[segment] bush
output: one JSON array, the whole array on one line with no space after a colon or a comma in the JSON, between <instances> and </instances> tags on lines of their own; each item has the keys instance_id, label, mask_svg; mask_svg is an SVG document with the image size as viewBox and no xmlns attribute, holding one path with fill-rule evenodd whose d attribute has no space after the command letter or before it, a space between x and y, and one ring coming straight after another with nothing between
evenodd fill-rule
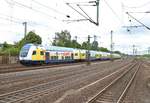
<instances>
[{"instance_id":1,"label":"bush","mask_svg":"<svg viewBox=\"0 0 150 103\"><path fill-rule=\"evenodd\" d=\"M0 55L5 55L18 56L19 54L19 49L18 48L10 47L12 48L8 48L4 50L0 50Z\"/></svg>"}]
</instances>

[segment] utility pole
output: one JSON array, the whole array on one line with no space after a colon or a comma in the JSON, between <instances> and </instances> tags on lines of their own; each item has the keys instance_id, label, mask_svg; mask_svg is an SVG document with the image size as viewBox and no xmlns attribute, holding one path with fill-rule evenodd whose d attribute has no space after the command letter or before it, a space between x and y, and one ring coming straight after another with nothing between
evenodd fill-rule
<instances>
[{"instance_id":1,"label":"utility pole","mask_svg":"<svg viewBox=\"0 0 150 103\"><path fill-rule=\"evenodd\" d=\"M111 50L111 56L110 54L111 57L111 61L113 61L113 30L111 30L111 42L110 46Z\"/></svg>"},{"instance_id":2,"label":"utility pole","mask_svg":"<svg viewBox=\"0 0 150 103\"><path fill-rule=\"evenodd\" d=\"M79 37L75 36L75 40L77 43L77 38Z\"/></svg>"},{"instance_id":3,"label":"utility pole","mask_svg":"<svg viewBox=\"0 0 150 103\"><path fill-rule=\"evenodd\" d=\"M75 47L76 49L77 47L77 43L76 45L77 41L77 38L79 37L75 36L75 42L76 40Z\"/></svg>"},{"instance_id":4,"label":"utility pole","mask_svg":"<svg viewBox=\"0 0 150 103\"><path fill-rule=\"evenodd\" d=\"M58 41L56 41L57 37L56 39L56 33L54 39L53 37L54 41L54 45L56 46L56 42Z\"/></svg>"},{"instance_id":5,"label":"utility pole","mask_svg":"<svg viewBox=\"0 0 150 103\"><path fill-rule=\"evenodd\" d=\"M94 41L98 40L97 39L97 36L95 34L94 36Z\"/></svg>"},{"instance_id":6,"label":"utility pole","mask_svg":"<svg viewBox=\"0 0 150 103\"><path fill-rule=\"evenodd\" d=\"M87 65L90 65L90 38L91 38L89 34L88 36L88 45L87 58Z\"/></svg>"},{"instance_id":7,"label":"utility pole","mask_svg":"<svg viewBox=\"0 0 150 103\"><path fill-rule=\"evenodd\" d=\"M148 47L148 54L150 54L150 47Z\"/></svg>"},{"instance_id":8,"label":"utility pole","mask_svg":"<svg viewBox=\"0 0 150 103\"><path fill-rule=\"evenodd\" d=\"M135 54L135 45L133 45L133 57Z\"/></svg>"},{"instance_id":9,"label":"utility pole","mask_svg":"<svg viewBox=\"0 0 150 103\"><path fill-rule=\"evenodd\" d=\"M26 40L27 28L27 22L23 22L24 27L25 25L24 32L24 37Z\"/></svg>"},{"instance_id":10,"label":"utility pole","mask_svg":"<svg viewBox=\"0 0 150 103\"><path fill-rule=\"evenodd\" d=\"M138 52L137 47L135 50L135 56L137 56Z\"/></svg>"},{"instance_id":11,"label":"utility pole","mask_svg":"<svg viewBox=\"0 0 150 103\"><path fill-rule=\"evenodd\" d=\"M99 0L97 0L96 4L97 6L97 24L96 24L98 27L99 23Z\"/></svg>"}]
</instances>

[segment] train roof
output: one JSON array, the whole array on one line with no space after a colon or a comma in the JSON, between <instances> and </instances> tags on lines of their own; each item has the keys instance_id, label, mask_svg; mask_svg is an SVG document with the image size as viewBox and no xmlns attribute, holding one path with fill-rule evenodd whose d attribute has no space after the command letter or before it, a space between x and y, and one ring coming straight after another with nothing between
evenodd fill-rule
<instances>
[{"instance_id":1,"label":"train roof","mask_svg":"<svg viewBox=\"0 0 150 103\"><path fill-rule=\"evenodd\" d=\"M57 46L44 46L44 48L48 51L69 51L71 52L75 49L73 48L61 47Z\"/></svg>"},{"instance_id":2,"label":"train roof","mask_svg":"<svg viewBox=\"0 0 150 103\"><path fill-rule=\"evenodd\" d=\"M22 47L25 48L30 48L32 46L40 47L43 48L48 51L68 51L72 52L72 51L77 49L65 47L53 46L44 46L37 44L27 43L29 44L26 44Z\"/></svg>"}]
</instances>

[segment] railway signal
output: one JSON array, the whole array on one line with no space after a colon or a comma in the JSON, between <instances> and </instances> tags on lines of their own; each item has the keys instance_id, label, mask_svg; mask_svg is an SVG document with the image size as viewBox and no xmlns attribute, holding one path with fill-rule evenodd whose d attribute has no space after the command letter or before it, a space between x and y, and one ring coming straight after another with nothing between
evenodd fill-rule
<instances>
[{"instance_id":1,"label":"railway signal","mask_svg":"<svg viewBox=\"0 0 150 103\"><path fill-rule=\"evenodd\" d=\"M91 38L89 34L88 36L88 45L87 58L87 65L90 65L90 38Z\"/></svg>"}]
</instances>

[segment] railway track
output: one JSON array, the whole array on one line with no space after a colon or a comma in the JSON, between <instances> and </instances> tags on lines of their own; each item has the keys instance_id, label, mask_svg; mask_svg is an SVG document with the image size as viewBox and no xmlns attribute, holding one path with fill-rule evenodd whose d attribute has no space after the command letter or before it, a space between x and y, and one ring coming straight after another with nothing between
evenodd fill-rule
<instances>
[{"instance_id":1,"label":"railway track","mask_svg":"<svg viewBox=\"0 0 150 103\"><path fill-rule=\"evenodd\" d=\"M49 65L37 66L30 67L20 66L6 67L2 68L1 66L0 70L0 74L5 73L15 72L24 71L32 70L41 69L47 68L60 67L65 66L78 65L85 63L86 62L81 62L83 63L79 62L77 63L63 64L53 64Z\"/></svg>"},{"instance_id":2,"label":"railway track","mask_svg":"<svg viewBox=\"0 0 150 103\"><path fill-rule=\"evenodd\" d=\"M18 86L14 84L16 84L23 85L21 86L22 88L24 83L25 85L25 83L29 85L28 83L32 82L30 83L33 83L29 86L41 84L49 81L54 81L65 78L75 75L80 74L80 75L84 73L88 73L93 74L91 73L97 72L95 73L99 72L99 69L95 68L92 69L92 72L90 68L85 69L75 68L77 69L73 68L73 70L71 67L70 69L62 70L53 71L50 73L48 72L47 74L43 75L44 74L39 74L35 76L23 77L25 78L21 77L18 77L18 79L14 77L5 79L3 78L4 79L0 79L0 86L1 84L0 89L1 93L0 94L4 91L1 91L3 87L4 88L8 86L6 85L12 85L12 84L16 86L14 87ZM26 86L28 85L24 86L24 87L28 87ZM103 72L102 70L101 72Z\"/></svg>"},{"instance_id":3,"label":"railway track","mask_svg":"<svg viewBox=\"0 0 150 103\"><path fill-rule=\"evenodd\" d=\"M76 69L76 67L69 69L64 69L66 70L62 69L59 69L61 70L57 69L53 70L49 72L48 70L44 75L43 77L43 73L39 72L38 71L36 76L35 74L37 73L32 73L32 72L27 75L26 73L26 75L24 74L20 75L22 74L9 75L1 74L0 77L0 85L12 83L18 82L19 80L19 82L22 81L31 80L33 79L35 81L34 79L38 79L36 78L42 79L42 77L47 78L47 77L50 78L55 77L60 78L57 76L61 76L60 77L67 75L66 74L69 75L66 73L71 73L70 76L73 72L73 74L77 72L79 73L82 71L80 70L82 69L78 68L78 64ZM118 68L120 68L120 66L122 67L123 65L120 64L120 65ZM83 70L86 71L88 71L88 69ZM105 67L103 64L103 68L105 68ZM129 63L125 63L125 65L127 64ZM69 67L71 65L70 63ZM102 63L104 64L106 63ZM91 70L90 68L89 70ZM93 68L92 70L94 70ZM65 72L65 75L64 73Z\"/></svg>"},{"instance_id":4,"label":"railway track","mask_svg":"<svg viewBox=\"0 0 150 103\"><path fill-rule=\"evenodd\" d=\"M88 63L86 62L82 61L84 62L79 62L69 63L55 64L51 64L37 65L30 67L32 66L25 66L17 64L16 65L8 66L1 66L0 69L0 74L14 72L25 71L32 70L41 69L48 68L59 67L66 66L77 65L84 64ZM93 61L93 63L100 62L106 62L104 61Z\"/></svg>"},{"instance_id":5,"label":"railway track","mask_svg":"<svg viewBox=\"0 0 150 103\"><path fill-rule=\"evenodd\" d=\"M65 83L68 83L64 81L68 81L68 78L64 79L64 78L61 80L61 79L57 81L57 83L56 82L56 81L50 82L45 83L34 86L27 88L12 92L0 95L0 103L23 103L21 102L26 103L28 103L36 98L39 98L43 96L44 95L49 94L47 93L52 93L58 90L62 90L62 88L64 89L67 87L64 85L69 85ZM69 77L71 82L70 83L70 87L71 85L71 84L80 82L79 81L79 79L75 80L73 79L80 76L81 76L80 79L81 80L83 80L89 77L88 74L85 78L85 76L82 76L80 74L74 75L70 77ZM57 84L59 83L60 84L61 83L61 85L59 85ZM54 86L54 84L55 84L57 85ZM53 86L52 88L51 85L53 85ZM95 75L94 73L93 76ZM62 81L63 81L63 83L61 82ZM120 69L119 71L121 71ZM114 74L113 72L112 74Z\"/></svg>"},{"instance_id":6,"label":"railway track","mask_svg":"<svg viewBox=\"0 0 150 103\"><path fill-rule=\"evenodd\" d=\"M122 103L124 98L125 97L127 92L135 77L139 69L140 69L141 63L136 63L136 64L132 66L126 70L119 76L107 85L100 91L86 102L87 103Z\"/></svg>"}]
</instances>

